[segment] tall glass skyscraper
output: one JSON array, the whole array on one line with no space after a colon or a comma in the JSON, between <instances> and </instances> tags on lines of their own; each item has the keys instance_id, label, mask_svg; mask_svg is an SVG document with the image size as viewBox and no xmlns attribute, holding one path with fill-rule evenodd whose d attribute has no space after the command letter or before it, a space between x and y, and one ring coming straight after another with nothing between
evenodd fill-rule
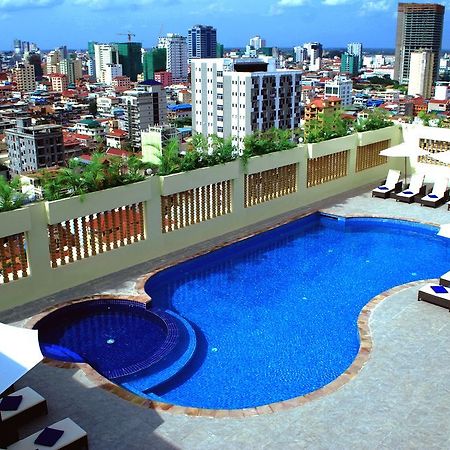
<instances>
[{"instance_id":1,"label":"tall glass skyscraper","mask_svg":"<svg viewBox=\"0 0 450 450\"><path fill-rule=\"evenodd\" d=\"M188 56L189 60L203 58L217 58L217 51L216 47L217 43L217 32L215 28L211 26L199 25L195 25L188 30Z\"/></svg>"},{"instance_id":2,"label":"tall glass skyscraper","mask_svg":"<svg viewBox=\"0 0 450 450\"><path fill-rule=\"evenodd\" d=\"M397 31L395 61L394 78L403 84L409 82L411 53L418 51L430 51L432 54L432 64L433 80L437 80L439 67L439 55L441 48L445 7L439 4L398 3Z\"/></svg>"}]
</instances>

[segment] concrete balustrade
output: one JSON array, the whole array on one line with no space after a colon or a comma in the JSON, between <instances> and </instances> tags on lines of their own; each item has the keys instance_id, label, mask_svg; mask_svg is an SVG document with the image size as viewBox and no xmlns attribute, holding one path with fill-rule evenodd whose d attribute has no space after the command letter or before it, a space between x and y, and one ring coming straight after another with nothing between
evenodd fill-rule
<instances>
[{"instance_id":1,"label":"concrete balustrade","mask_svg":"<svg viewBox=\"0 0 450 450\"><path fill-rule=\"evenodd\" d=\"M301 145L291 150L250 158L246 165L239 161L163 177L155 176L138 183L57 201L36 203L16 211L0 213L0 239L24 231L29 269L28 277L0 284L0 310L8 309L166 254L170 253L278 215L370 183L376 183L386 175L389 168L402 168L402 159L391 159L379 166L358 172L355 169L357 147L389 139L392 146L402 142L402 134L399 126L358 134L317 144ZM347 175L307 189L307 159L341 152L348 149ZM290 165L290 169L276 171L277 177L289 176L289 180L270 185L270 194L260 203L244 208L244 178L246 174L262 174L273 169ZM231 202L231 212L221 204L208 205L211 213L202 220L198 220L198 205L190 204L181 207L176 201L190 202L193 197L188 193L201 187L198 198ZM170 218L185 226L163 233L163 225L168 206L162 207L162 197L173 196L170 205ZM64 264L56 264L50 253L55 250L55 244L61 246L58 260L64 250ZM58 236L66 236L64 242L52 240L49 226L60 227ZM223 183L230 180L231 192L220 196ZM292 179L297 181L296 190L292 193ZM295 164L296 176L292 176L292 164ZM91 251L95 240L98 250ZM133 213L128 205L136 205ZM273 194L279 184L281 191ZM265 195L262 191L254 195Z\"/></svg>"}]
</instances>

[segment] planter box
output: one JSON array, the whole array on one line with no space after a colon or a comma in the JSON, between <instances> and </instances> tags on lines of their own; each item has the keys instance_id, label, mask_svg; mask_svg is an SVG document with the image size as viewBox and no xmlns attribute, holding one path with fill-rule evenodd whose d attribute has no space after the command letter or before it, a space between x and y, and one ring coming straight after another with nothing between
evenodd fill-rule
<instances>
[{"instance_id":1,"label":"planter box","mask_svg":"<svg viewBox=\"0 0 450 450\"><path fill-rule=\"evenodd\" d=\"M194 170L160 177L161 187L161 195L165 196L180 192L215 183L232 179L237 179L240 175L240 160L236 160L228 163Z\"/></svg>"},{"instance_id":2,"label":"planter box","mask_svg":"<svg viewBox=\"0 0 450 450\"><path fill-rule=\"evenodd\" d=\"M308 155L310 159L328 155L341 152L341 151L355 149L357 145L357 137L355 133L351 135L325 141L318 143L308 144Z\"/></svg>"},{"instance_id":3,"label":"planter box","mask_svg":"<svg viewBox=\"0 0 450 450\"><path fill-rule=\"evenodd\" d=\"M80 217L95 213L114 209L123 206L145 201L150 200L157 184L156 177L152 177L141 182L90 193L83 196L78 196L50 202L45 202L48 224L53 225L73 218Z\"/></svg>"},{"instance_id":4,"label":"planter box","mask_svg":"<svg viewBox=\"0 0 450 450\"><path fill-rule=\"evenodd\" d=\"M247 174L251 174L268 170L288 165L302 161L305 159L305 146L299 146L292 149L272 153L249 158L245 171Z\"/></svg>"},{"instance_id":5,"label":"planter box","mask_svg":"<svg viewBox=\"0 0 450 450\"><path fill-rule=\"evenodd\" d=\"M377 130L362 132L357 133L358 139L358 146L363 146L386 140L391 140L391 145L396 145L400 134L400 130L398 126L394 125L389 127L383 128Z\"/></svg>"},{"instance_id":6,"label":"planter box","mask_svg":"<svg viewBox=\"0 0 450 450\"><path fill-rule=\"evenodd\" d=\"M26 207L6 212L0 212L0 237L4 237L9 236L30 230L31 226L31 219L29 209Z\"/></svg>"}]
</instances>

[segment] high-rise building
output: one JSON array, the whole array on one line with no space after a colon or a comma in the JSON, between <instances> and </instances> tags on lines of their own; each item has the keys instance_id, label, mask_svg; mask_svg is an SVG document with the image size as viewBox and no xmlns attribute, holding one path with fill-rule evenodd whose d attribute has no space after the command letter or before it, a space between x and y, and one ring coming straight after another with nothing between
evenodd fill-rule
<instances>
[{"instance_id":1,"label":"high-rise building","mask_svg":"<svg viewBox=\"0 0 450 450\"><path fill-rule=\"evenodd\" d=\"M412 52L425 50L432 52L432 67L433 81L437 80L439 60L439 55L441 47L445 6L437 4L399 3L398 7L397 28L395 61L394 78L401 83L408 83L410 72L410 61Z\"/></svg>"},{"instance_id":2,"label":"high-rise building","mask_svg":"<svg viewBox=\"0 0 450 450\"><path fill-rule=\"evenodd\" d=\"M64 164L64 149L62 127L58 125L44 125L32 126L31 122L31 118L19 118L16 122L16 128L5 130L8 153L10 161L10 169L13 174L21 174L25 172L35 171L42 168Z\"/></svg>"},{"instance_id":3,"label":"high-rise building","mask_svg":"<svg viewBox=\"0 0 450 450\"><path fill-rule=\"evenodd\" d=\"M188 79L188 54L187 41L186 37L172 33L168 33L165 37L160 37L158 45L159 48L165 48L167 51L166 70L172 73L173 83L186 82Z\"/></svg>"},{"instance_id":4,"label":"high-rise building","mask_svg":"<svg viewBox=\"0 0 450 450\"><path fill-rule=\"evenodd\" d=\"M358 57L358 69L362 69L363 55L363 48L362 43L349 43L347 46L347 52L349 55L353 55Z\"/></svg>"},{"instance_id":5,"label":"high-rise building","mask_svg":"<svg viewBox=\"0 0 450 450\"><path fill-rule=\"evenodd\" d=\"M46 74L59 73L60 69L59 65L63 58L63 56L60 50L56 49L56 50L52 51L47 54L46 61Z\"/></svg>"},{"instance_id":6,"label":"high-rise building","mask_svg":"<svg viewBox=\"0 0 450 450\"><path fill-rule=\"evenodd\" d=\"M139 84L138 88L124 92L122 99L123 104L126 110L124 119L121 123L121 128L127 132L130 143L137 149L141 149L141 131L148 129L149 126L160 125L165 124L167 113L167 107L165 91L160 83L153 80L148 80Z\"/></svg>"},{"instance_id":7,"label":"high-rise building","mask_svg":"<svg viewBox=\"0 0 450 450\"><path fill-rule=\"evenodd\" d=\"M116 43L119 59L118 64L119 62L122 66L123 75L128 76L133 81L137 81L138 75L142 73L142 44L138 42L127 42L123 43Z\"/></svg>"},{"instance_id":8,"label":"high-rise building","mask_svg":"<svg viewBox=\"0 0 450 450\"><path fill-rule=\"evenodd\" d=\"M355 55L346 52L341 55L341 59L340 72L343 73L347 73L352 75L353 76L358 74L360 64L359 63L359 57Z\"/></svg>"},{"instance_id":9,"label":"high-rise building","mask_svg":"<svg viewBox=\"0 0 450 450\"><path fill-rule=\"evenodd\" d=\"M123 69L121 64L106 64L104 69L102 71L101 78L102 82L108 85L112 85L112 82L114 78L119 77L123 75Z\"/></svg>"},{"instance_id":10,"label":"high-rise building","mask_svg":"<svg viewBox=\"0 0 450 450\"><path fill-rule=\"evenodd\" d=\"M88 73L90 77L96 78L95 67L95 44L99 44L95 41L89 41L88 44L88 58L89 56L88 65Z\"/></svg>"},{"instance_id":11,"label":"high-rise building","mask_svg":"<svg viewBox=\"0 0 450 450\"><path fill-rule=\"evenodd\" d=\"M353 84L351 80L344 76L337 76L331 81L327 81L325 84L325 98L330 97L339 97L341 100L341 106L348 106L352 104L352 90Z\"/></svg>"},{"instance_id":12,"label":"high-rise building","mask_svg":"<svg viewBox=\"0 0 450 450\"><path fill-rule=\"evenodd\" d=\"M217 55L217 51L216 47L217 43L217 32L215 28L211 26L199 25L195 25L188 30L187 44L188 46L188 57L190 62L193 59L215 58Z\"/></svg>"},{"instance_id":13,"label":"high-rise building","mask_svg":"<svg viewBox=\"0 0 450 450\"><path fill-rule=\"evenodd\" d=\"M154 48L150 50L145 52L143 56L143 74L144 80L154 79L155 75L155 72L166 71L167 55L167 50L164 48Z\"/></svg>"},{"instance_id":14,"label":"high-rise building","mask_svg":"<svg viewBox=\"0 0 450 450\"><path fill-rule=\"evenodd\" d=\"M294 52L294 59L296 63L303 63L307 56L307 50L302 46L297 46L293 48Z\"/></svg>"},{"instance_id":15,"label":"high-rise building","mask_svg":"<svg viewBox=\"0 0 450 450\"><path fill-rule=\"evenodd\" d=\"M69 58L62 60L59 64L59 72L66 75L69 84L73 84L78 80L82 78L83 74L82 73L82 60Z\"/></svg>"},{"instance_id":16,"label":"high-rise building","mask_svg":"<svg viewBox=\"0 0 450 450\"><path fill-rule=\"evenodd\" d=\"M101 75L107 64L119 64L119 58L117 46L113 44L94 44L95 60L95 70L97 81L102 82Z\"/></svg>"},{"instance_id":17,"label":"high-rise building","mask_svg":"<svg viewBox=\"0 0 450 450\"><path fill-rule=\"evenodd\" d=\"M258 50L264 47L266 47L266 40L261 38L258 34L257 36L252 37L249 41L249 45L255 50Z\"/></svg>"},{"instance_id":18,"label":"high-rise building","mask_svg":"<svg viewBox=\"0 0 450 450\"><path fill-rule=\"evenodd\" d=\"M223 58L224 56L224 45L220 43L217 43L216 46L216 57L219 58Z\"/></svg>"},{"instance_id":19,"label":"high-rise building","mask_svg":"<svg viewBox=\"0 0 450 450\"><path fill-rule=\"evenodd\" d=\"M17 89L21 92L29 92L34 91L36 86L35 75L35 71L34 66L29 64L23 63L16 63L16 66L12 70L13 80L16 84Z\"/></svg>"},{"instance_id":20,"label":"high-rise building","mask_svg":"<svg viewBox=\"0 0 450 450\"><path fill-rule=\"evenodd\" d=\"M303 45L306 50L307 56L308 61L309 59L309 66L311 70L319 70L321 65L321 60L323 52L323 48L321 43L316 42L310 42Z\"/></svg>"},{"instance_id":21,"label":"high-rise building","mask_svg":"<svg viewBox=\"0 0 450 450\"><path fill-rule=\"evenodd\" d=\"M21 40L17 39L14 39L13 45L14 49L14 53L17 54L21 54L22 52L22 44Z\"/></svg>"},{"instance_id":22,"label":"high-rise building","mask_svg":"<svg viewBox=\"0 0 450 450\"><path fill-rule=\"evenodd\" d=\"M425 98L431 98L433 83L433 55L431 51L423 51L421 52L411 52L410 57L410 69L408 87L408 95L417 96L421 96Z\"/></svg>"},{"instance_id":23,"label":"high-rise building","mask_svg":"<svg viewBox=\"0 0 450 450\"><path fill-rule=\"evenodd\" d=\"M232 137L239 145L245 136L257 130L266 130L272 127L283 129L293 129L298 127L300 122L301 82L301 72L292 70L286 71L266 71L270 63L254 58L245 58L236 60L226 59L192 60L192 118L194 131L205 136L216 134L220 137Z\"/></svg>"}]
</instances>

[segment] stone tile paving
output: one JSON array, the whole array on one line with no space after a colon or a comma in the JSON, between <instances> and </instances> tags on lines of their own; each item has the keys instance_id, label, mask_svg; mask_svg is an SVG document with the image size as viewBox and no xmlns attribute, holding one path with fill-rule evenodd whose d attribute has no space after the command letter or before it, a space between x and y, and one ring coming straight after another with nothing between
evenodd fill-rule
<instances>
[{"instance_id":1,"label":"stone tile paving","mask_svg":"<svg viewBox=\"0 0 450 450\"><path fill-rule=\"evenodd\" d=\"M240 419L215 419L177 415L142 408L92 385L81 371L73 369L59 369L40 364L22 379L18 386L30 385L46 397L49 404L49 416L34 421L22 430L24 436L68 415L88 431L91 449L144 449L148 448L223 449L247 448L252 449L288 448L303 449L415 449L450 448L450 389L448 382L450 371L449 359L450 317L448 310L422 302L417 302L417 286L395 294L380 304L372 314L370 322L374 345L370 358L358 376L330 395L296 408L271 414ZM92 293L134 293L132 280L165 262L158 260L140 266L1 314L0 319L6 322L19 321L50 305ZM320 205L329 213L394 216L435 223L449 223L450 213L446 209L432 210L414 205L405 205L389 200L373 199L365 194L340 199L330 208L331 203ZM181 253L186 255L200 251L198 246ZM179 258L178 254L164 259Z\"/></svg>"}]
</instances>

